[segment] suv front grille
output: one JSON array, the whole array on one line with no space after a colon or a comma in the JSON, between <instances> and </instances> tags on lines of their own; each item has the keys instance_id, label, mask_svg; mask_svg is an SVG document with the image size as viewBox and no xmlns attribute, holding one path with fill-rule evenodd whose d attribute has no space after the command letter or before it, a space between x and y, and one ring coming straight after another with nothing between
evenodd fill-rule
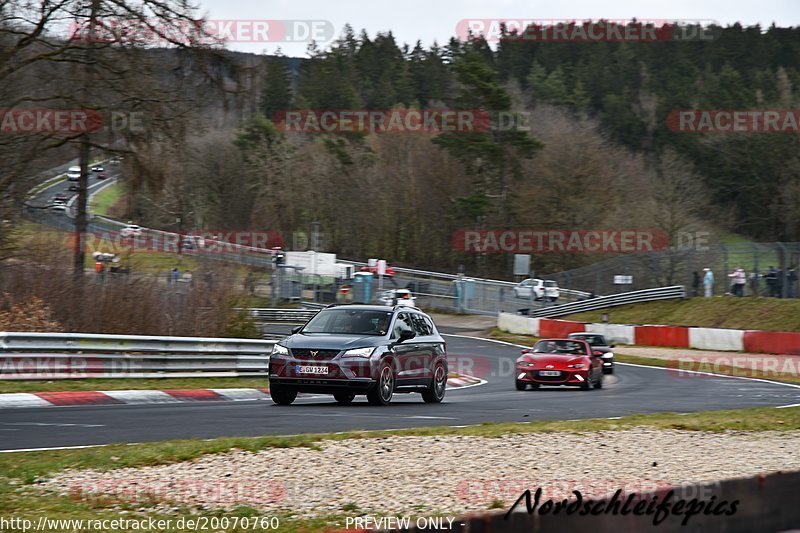
<instances>
[{"instance_id":1,"label":"suv front grille","mask_svg":"<svg viewBox=\"0 0 800 533\"><path fill-rule=\"evenodd\" d=\"M294 357L299 360L321 361L333 359L340 352L337 350L323 350L301 349L292 349L291 352Z\"/></svg>"}]
</instances>

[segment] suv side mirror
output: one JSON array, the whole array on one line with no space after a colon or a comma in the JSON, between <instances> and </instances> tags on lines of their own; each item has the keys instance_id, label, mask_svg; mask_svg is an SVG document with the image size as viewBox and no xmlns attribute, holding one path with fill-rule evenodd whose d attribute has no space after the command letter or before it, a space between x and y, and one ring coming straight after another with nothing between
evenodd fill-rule
<instances>
[{"instance_id":1,"label":"suv side mirror","mask_svg":"<svg viewBox=\"0 0 800 533\"><path fill-rule=\"evenodd\" d=\"M412 330L401 330L399 336L398 343L414 338L416 336L416 332Z\"/></svg>"},{"instance_id":2,"label":"suv side mirror","mask_svg":"<svg viewBox=\"0 0 800 533\"><path fill-rule=\"evenodd\" d=\"M304 326L297 326L291 329L291 333L294 334L298 333L302 328Z\"/></svg>"}]
</instances>

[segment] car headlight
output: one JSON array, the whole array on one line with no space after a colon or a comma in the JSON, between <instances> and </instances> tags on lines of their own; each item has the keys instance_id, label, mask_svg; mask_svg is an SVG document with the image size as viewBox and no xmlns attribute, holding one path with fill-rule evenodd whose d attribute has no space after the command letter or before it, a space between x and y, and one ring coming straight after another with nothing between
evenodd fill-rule
<instances>
[{"instance_id":1,"label":"car headlight","mask_svg":"<svg viewBox=\"0 0 800 533\"><path fill-rule=\"evenodd\" d=\"M574 364L568 365L568 368L580 369L585 367L586 365L583 363L576 363Z\"/></svg>"},{"instance_id":2,"label":"car headlight","mask_svg":"<svg viewBox=\"0 0 800 533\"><path fill-rule=\"evenodd\" d=\"M360 348L348 350L344 352L343 357L352 357L369 358L375 350L375 347L367 347L365 348Z\"/></svg>"},{"instance_id":3,"label":"car headlight","mask_svg":"<svg viewBox=\"0 0 800 533\"><path fill-rule=\"evenodd\" d=\"M614 356L613 352L607 352L601 356L604 359L609 359L614 357Z\"/></svg>"},{"instance_id":4,"label":"car headlight","mask_svg":"<svg viewBox=\"0 0 800 533\"><path fill-rule=\"evenodd\" d=\"M520 366L533 367L535 366L535 363L527 361L521 360L522 361L518 361L518 363Z\"/></svg>"},{"instance_id":5,"label":"car headlight","mask_svg":"<svg viewBox=\"0 0 800 533\"><path fill-rule=\"evenodd\" d=\"M288 349L284 346L278 344L274 344L272 352L272 355L288 355L289 353Z\"/></svg>"}]
</instances>

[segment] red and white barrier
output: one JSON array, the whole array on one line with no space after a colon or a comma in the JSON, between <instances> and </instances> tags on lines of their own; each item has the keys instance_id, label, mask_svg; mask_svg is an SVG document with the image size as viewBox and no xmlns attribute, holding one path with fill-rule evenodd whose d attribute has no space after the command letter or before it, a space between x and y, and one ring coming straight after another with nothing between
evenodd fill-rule
<instances>
[{"instance_id":1,"label":"red and white barrier","mask_svg":"<svg viewBox=\"0 0 800 533\"><path fill-rule=\"evenodd\" d=\"M571 321L541 318L539 324L539 332L541 337L550 338L562 338L566 337L571 333L585 331L585 324Z\"/></svg>"},{"instance_id":2,"label":"red and white barrier","mask_svg":"<svg viewBox=\"0 0 800 533\"><path fill-rule=\"evenodd\" d=\"M781 332L655 325L633 325L588 323L542 318L533 318L507 313L500 313L498 319L498 328L506 332L549 338L562 338L573 332L591 332L605 335L608 340L615 343L721 351L742 351L752 353L762 353L800 355L800 332Z\"/></svg>"},{"instance_id":3,"label":"red and white barrier","mask_svg":"<svg viewBox=\"0 0 800 533\"><path fill-rule=\"evenodd\" d=\"M745 352L760 353L800 355L800 333L795 332L744 331L743 348Z\"/></svg>"},{"instance_id":4,"label":"red and white barrier","mask_svg":"<svg viewBox=\"0 0 800 533\"><path fill-rule=\"evenodd\" d=\"M676 347L689 348L689 339L688 328L679 326L644 325L645 326L635 326L635 344L649 346Z\"/></svg>"},{"instance_id":5,"label":"red and white barrier","mask_svg":"<svg viewBox=\"0 0 800 533\"><path fill-rule=\"evenodd\" d=\"M689 346L694 349L724 351L744 351L744 331L740 330L713 328L693 328L688 328L689 332Z\"/></svg>"},{"instance_id":6,"label":"red and white barrier","mask_svg":"<svg viewBox=\"0 0 800 533\"><path fill-rule=\"evenodd\" d=\"M498 316L498 328L503 331L514 334L532 335L538 337L539 336L539 318L532 318L521 315L500 312Z\"/></svg>"},{"instance_id":7,"label":"red and white barrier","mask_svg":"<svg viewBox=\"0 0 800 533\"><path fill-rule=\"evenodd\" d=\"M585 324L586 332L598 333L604 335L607 341L616 344L635 344L635 326L631 325L627 325L600 323Z\"/></svg>"}]
</instances>

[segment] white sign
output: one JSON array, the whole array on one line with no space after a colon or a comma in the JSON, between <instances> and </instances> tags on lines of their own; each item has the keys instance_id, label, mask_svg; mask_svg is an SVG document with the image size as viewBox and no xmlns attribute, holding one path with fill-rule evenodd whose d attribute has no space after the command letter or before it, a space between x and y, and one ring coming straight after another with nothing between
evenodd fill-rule
<instances>
[{"instance_id":1,"label":"white sign","mask_svg":"<svg viewBox=\"0 0 800 533\"><path fill-rule=\"evenodd\" d=\"M285 265L303 268L304 275L315 274L325 276L339 276L340 269L336 262L336 254L311 251L288 251L284 253L285 259Z\"/></svg>"},{"instance_id":2,"label":"white sign","mask_svg":"<svg viewBox=\"0 0 800 533\"><path fill-rule=\"evenodd\" d=\"M386 260L378 260L377 265L377 272L379 276L383 276L386 275L386 270L387 264Z\"/></svg>"},{"instance_id":3,"label":"white sign","mask_svg":"<svg viewBox=\"0 0 800 533\"><path fill-rule=\"evenodd\" d=\"M615 275L614 278L614 284L620 285L625 284L632 284L633 280L633 277L629 275Z\"/></svg>"},{"instance_id":4,"label":"white sign","mask_svg":"<svg viewBox=\"0 0 800 533\"><path fill-rule=\"evenodd\" d=\"M521 276L528 276L530 273L530 262L531 258L530 254L514 254L514 270L513 274Z\"/></svg>"}]
</instances>

